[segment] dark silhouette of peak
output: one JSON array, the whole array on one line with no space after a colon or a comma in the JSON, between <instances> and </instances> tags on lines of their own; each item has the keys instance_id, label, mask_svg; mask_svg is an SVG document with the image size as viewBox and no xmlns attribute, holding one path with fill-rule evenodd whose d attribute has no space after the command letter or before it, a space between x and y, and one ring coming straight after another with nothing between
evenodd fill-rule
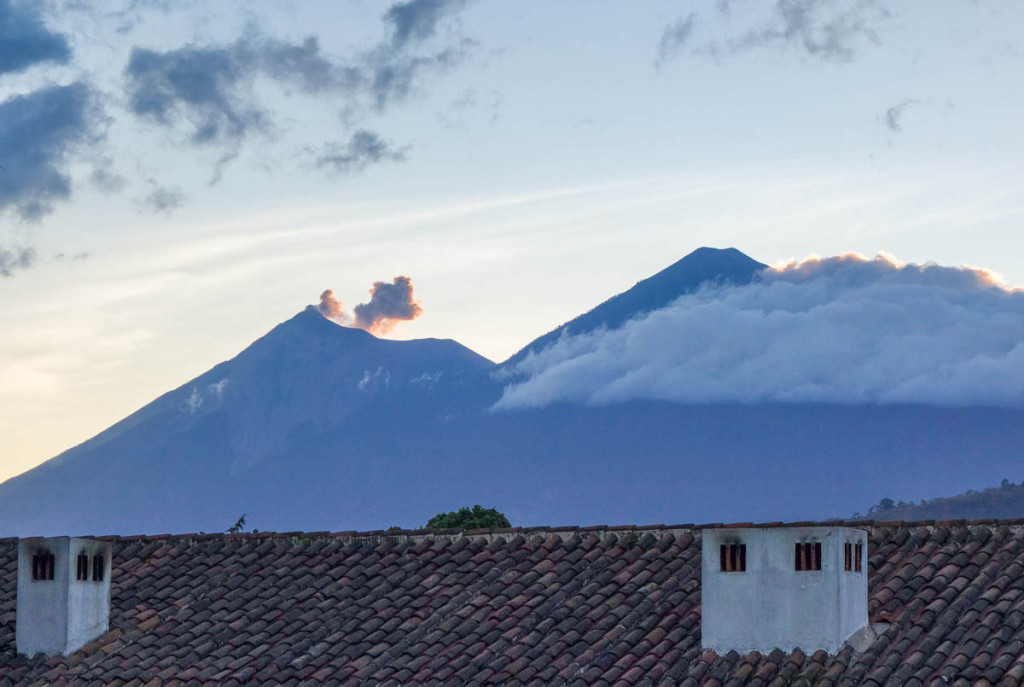
<instances>
[{"instance_id":1,"label":"dark silhouette of peak","mask_svg":"<svg viewBox=\"0 0 1024 687\"><path fill-rule=\"evenodd\" d=\"M252 350L260 350L272 346L277 347L286 343L291 346L328 346L333 349L372 346L374 341L380 341L373 334L358 328L343 326L325 317L313 306L309 306L289 319L277 325L242 352L239 357L243 357Z\"/></svg>"},{"instance_id":2,"label":"dark silhouette of peak","mask_svg":"<svg viewBox=\"0 0 1024 687\"><path fill-rule=\"evenodd\" d=\"M368 340L376 337L362 329L341 325L327 318L319 312L315 306L310 305L291 318L279 324L271 330L269 335L279 331L279 335L294 336L348 336L354 340Z\"/></svg>"},{"instance_id":3,"label":"dark silhouette of peak","mask_svg":"<svg viewBox=\"0 0 1024 687\"><path fill-rule=\"evenodd\" d=\"M664 307L680 296L694 292L706 283L747 284L759 272L767 267L734 248L721 249L702 247L652 276L637 283L634 287L607 300L591 310L533 341L502 364L514 364L524 358L532 351L539 351L558 340L563 334L576 335L600 328L614 329L620 327L627 321L648 312Z\"/></svg>"},{"instance_id":4,"label":"dark silhouette of peak","mask_svg":"<svg viewBox=\"0 0 1024 687\"><path fill-rule=\"evenodd\" d=\"M238 355L233 363L250 358L261 358L273 350L275 355L304 355L318 350L333 354L372 358L361 362L366 365L376 362L381 355L390 360L399 359L407 361L414 366L425 360L438 364L444 361L465 364L476 370L485 370L495 364L454 340L432 338L408 340L382 339L362 329L339 324L325 317L313 306L307 306L304 310L276 326Z\"/></svg>"}]
</instances>

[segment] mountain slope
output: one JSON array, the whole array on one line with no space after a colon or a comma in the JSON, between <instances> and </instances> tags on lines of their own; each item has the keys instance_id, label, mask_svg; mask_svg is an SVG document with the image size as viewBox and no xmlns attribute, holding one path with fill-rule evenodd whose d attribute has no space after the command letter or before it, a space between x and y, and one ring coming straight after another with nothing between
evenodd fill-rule
<instances>
[{"instance_id":1,"label":"mountain slope","mask_svg":"<svg viewBox=\"0 0 1024 687\"><path fill-rule=\"evenodd\" d=\"M275 328L235 357L159 398L97 436L26 473L0 485L0 528L16 532L126 531L126 525L146 531L180 528L179 522L217 523L225 515L223 495L232 481L270 456L290 453L290 447L305 437L332 434L342 446L349 436L384 435L408 417L446 421L461 414L480 411L496 393L488 375L494 364L455 342L445 340L383 341L364 331L340 327L310 308ZM278 484L287 490L287 470Z\"/></svg>"},{"instance_id":2,"label":"mountain slope","mask_svg":"<svg viewBox=\"0 0 1024 687\"><path fill-rule=\"evenodd\" d=\"M491 369L495 364L454 341L430 339L400 342L379 339L360 329L342 327L323 317L311 306L273 329L231 360L221 364L154 401L83 444L50 461L61 463L83 451L92 450L157 417L200 418L225 406L235 424L256 425L274 413L288 431L298 425L321 422L321 417L330 417L334 421L383 392L411 391L414 397L439 385L445 389L470 383ZM259 443L254 435L235 437L240 450ZM358 394L337 394L338 389L362 392ZM270 429L252 426L250 432L266 432Z\"/></svg>"},{"instance_id":3,"label":"mountain slope","mask_svg":"<svg viewBox=\"0 0 1024 687\"><path fill-rule=\"evenodd\" d=\"M277 327L232 359L161 397L89 441L0 486L0 535L214 531L225 529L245 512L252 527L281 530L365 529L420 526L438 512L476 503L503 511L515 525L798 520L843 516L890 493L915 499L997 481L1018 471L1018 447L1024 443L1024 413L1020 409L782 403L685 405L650 401L600 405L557 403L540 410L492 411L504 383L499 367L452 340L388 341L332 323L310 308ZM613 327L707 281L751 280L763 266L737 252L703 249L575 320L574 328ZM543 336L525 350L545 345Z\"/></svg>"},{"instance_id":4,"label":"mountain slope","mask_svg":"<svg viewBox=\"0 0 1024 687\"><path fill-rule=\"evenodd\" d=\"M707 283L746 284L767 266L752 259L734 248L720 249L701 247L656 274L639 282L628 290L610 298L594 308L533 341L501 364L513 365L531 353L538 351L555 342L563 335L575 335L601 328L616 329L630 319L665 306L684 294L691 293Z\"/></svg>"}]
</instances>

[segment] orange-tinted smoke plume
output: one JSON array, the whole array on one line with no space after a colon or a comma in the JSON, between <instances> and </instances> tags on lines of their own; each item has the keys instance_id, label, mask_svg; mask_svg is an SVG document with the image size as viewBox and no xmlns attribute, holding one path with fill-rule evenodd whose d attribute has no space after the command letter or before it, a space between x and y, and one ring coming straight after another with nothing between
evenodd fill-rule
<instances>
[{"instance_id":1,"label":"orange-tinted smoke plume","mask_svg":"<svg viewBox=\"0 0 1024 687\"><path fill-rule=\"evenodd\" d=\"M323 316L341 323L347 323L349 318L344 309L343 303L335 297L332 290L326 289L320 296L320 302L317 309Z\"/></svg>"},{"instance_id":2,"label":"orange-tinted smoke plume","mask_svg":"<svg viewBox=\"0 0 1024 687\"><path fill-rule=\"evenodd\" d=\"M423 310L419 302L414 299L411 278L404 276L397 276L389 283L379 281L374 283L370 291L371 297L370 302L357 305L354 309L354 320L345 310L342 302L338 300L330 289L323 291L317 310L324 316L341 324L358 327L377 335L388 334L399 322L413 320L420 316Z\"/></svg>"},{"instance_id":3,"label":"orange-tinted smoke plume","mask_svg":"<svg viewBox=\"0 0 1024 687\"><path fill-rule=\"evenodd\" d=\"M420 304L413 297L413 286L410 278L405 276L396 276L391 284L379 281L374 283L370 291L371 299L369 303L359 304L354 308L355 325L375 334L387 334L399 321L410 321L420 316L423 310Z\"/></svg>"}]
</instances>

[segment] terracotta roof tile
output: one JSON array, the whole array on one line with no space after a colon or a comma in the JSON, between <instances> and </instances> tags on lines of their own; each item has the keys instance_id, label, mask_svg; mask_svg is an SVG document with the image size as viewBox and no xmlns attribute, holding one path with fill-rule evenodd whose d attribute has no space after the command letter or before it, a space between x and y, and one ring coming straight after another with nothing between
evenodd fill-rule
<instances>
[{"instance_id":1,"label":"terracotta roof tile","mask_svg":"<svg viewBox=\"0 0 1024 687\"><path fill-rule=\"evenodd\" d=\"M966 523L878 523L869 527L869 613L893 624L861 655L847 647L835 655L774 652L768 655L700 651L700 529L691 527L555 528L457 533L305 533L111 538L114 549L111 631L70 657L17 657L14 650L16 540L0 540L0 684L132 683L261 684L307 681L311 684L418 684L467 683L628 685L679 684L1022 684L1024 678L1024 531L1020 522L981 521Z\"/></svg>"}]
</instances>

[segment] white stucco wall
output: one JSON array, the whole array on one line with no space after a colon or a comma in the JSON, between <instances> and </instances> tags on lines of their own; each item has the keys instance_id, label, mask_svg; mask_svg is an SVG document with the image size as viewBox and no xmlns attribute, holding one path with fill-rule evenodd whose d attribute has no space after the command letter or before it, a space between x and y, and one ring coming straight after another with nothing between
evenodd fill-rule
<instances>
[{"instance_id":1,"label":"white stucco wall","mask_svg":"<svg viewBox=\"0 0 1024 687\"><path fill-rule=\"evenodd\" d=\"M843 527L783 527L776 528L705 529L702 533L702 647L721 653L733 650L743 653L758 651L766 653L778 648L787 652L798 647L808 653L821 649L835 653L852 634L867 624L867 539L865 531ZM817 571L798 571L794 569L794 545L798 542L821 542L822 569ZM742 572L720 572L719 546L731 543L746 544L746 570ZM861 572L844 571L844 546L846 542L863 544Z\"/></svg>"},{"instance_id":2,"label":"white stucco wall","mask_svg":"<svg viewBox=\"0 0 1024 687\"><path fill-rule=\"evenodd\" d=\"M28 538L19 540L18 553L18 578L16 624L16 645L19 654L69 654L105 632L109 626L110 601L111 544L101 541L64 537L51 538ZM45 550L54 555L54 580L32 580L32 555ZM89 556L89 579L84 581L77 580L77 556L82 553ZM93 581L92 557L98 554L104 557L103 581Z\"/></svg>"}]
</instances>

